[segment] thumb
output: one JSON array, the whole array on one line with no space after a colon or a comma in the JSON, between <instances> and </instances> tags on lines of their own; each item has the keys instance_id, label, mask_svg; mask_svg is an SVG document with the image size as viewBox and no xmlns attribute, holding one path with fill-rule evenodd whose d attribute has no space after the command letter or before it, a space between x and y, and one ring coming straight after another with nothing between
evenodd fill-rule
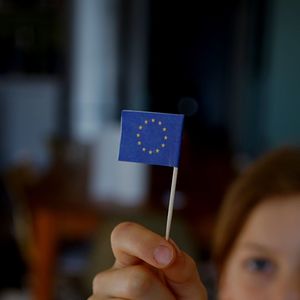
<instances>
[{"instance_id":1,"label":"thumb","mask_svg":"<svg viewBox=\"0 0 300 300\"><path fill-rule=\"evenodd\" d=\"M205 287L201 281L195 261L187 254L179 249L173 241L170 241L173 245L176 250L176 255L174 261L169 265L161 270L163 273L167 282L176 298L176 299L187 300L196 299L207 300L207 293Z\"/></svg>"},{"instance_id":2,"label":"thumb","mask_svg":"<svg viewBox=\"0 0 300 300\"><path fill-rule=\"evenodd\" d=\"M206 291L199 277L196 265L193 259L184 252L179 249L173 241L167 241L162 237L155 233L137 224L126 222L117 226L112 233L111 239L112 241L112 247L116 260L114 268L122 268L131 265L138 264L144 262L160 270L176 298L182 300L192 300L196 299L207 300Z\"/></svg>"}]
</instances>

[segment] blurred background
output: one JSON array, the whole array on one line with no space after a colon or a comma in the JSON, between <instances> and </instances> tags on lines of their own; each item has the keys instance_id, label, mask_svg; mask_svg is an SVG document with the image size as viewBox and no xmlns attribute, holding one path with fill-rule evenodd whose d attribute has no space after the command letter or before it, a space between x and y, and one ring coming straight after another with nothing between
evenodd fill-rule
<instances>
[{"instance_id":1,"label":"blurred background","mask_svg":"<svg viewBox=\"0 0 300 300\"><path fill-rule=\"evenodd\" d=\"M266 151L283 145L300 144L300 92L298 80L300 76L300 2L296 0L231 0L193 1L124 0L0 0L0 166L1 177L0 228L0 299L34 299L38 300L63 299L84 299L91 293L91 278L98 272L111 266L113 260L109 243L110 232L117 223L127 220L137 221L163 235L165 229L166 211L172 175L172 168L117 162L121 109L144 110L186 114L172 232L171 237L196 260L210 293L210 299L214 299L214 269L210 259L210 246L217 213L225 191L234 178L255 158Z\"/></svg>"}]
</instances>

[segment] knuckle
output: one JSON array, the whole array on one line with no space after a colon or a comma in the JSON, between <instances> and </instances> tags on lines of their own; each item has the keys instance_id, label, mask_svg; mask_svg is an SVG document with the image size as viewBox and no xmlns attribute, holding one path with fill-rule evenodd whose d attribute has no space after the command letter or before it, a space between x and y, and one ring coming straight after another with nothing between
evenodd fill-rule
<instances>
[{"instance_id":1,"label":"knuckle","mask_svg":"<svg viewBox=\"0 0 300 300\"><path fill-rule=\"evenodd\" d=\"M196 271L197 269L197 265L195 261L191 256L187 255L186 257L187 263L192 270Z\"/></svg>"},{"instance_id":2,"label":"knuckle","mask_svg":"<svg viewBox=\"0 0 300 300\"><path fill-rule=\"evenodd\" d=\"M153 275L150 270L142 266L134 266L130 271L128 278L126 289L129 296L134 298L140 298L147 294L153 285L154 281L153 279Z\"/></svg>"},{"instance_id":3,"label":"knuckle","mask_svg":"<svg viewBox=\"0 0 300 300\"><path fill-rule=\"evenodd\" d=\"M98 273L93 279L92 284L93 295L94 294L96 295L98 293L99 289L100 286L101 288L103 276L103 273Z\"/></svg>"},{"instance_id":4,"label":"knuckle","mask_svg":"<svg viewBox=\"0 0 300 300\"><path fill-rule=\"evenodd\" d=\"M187 281L193 280L196 274L198 274L198 268L196 263L194 260L194 259L184 252L184 267L182 270L182 278L184 278L184 281L189 282Z\"/></svg>"},{"instance_id":5,"label":"knuckle","mask_svg":"<svg viewBox=\"0 0 300 300\"><path fill-rule=\"evenodd\" d=\"M118 238L119 237L125 233L130 227L134 226L134 223L127 221L119 224L114 228L111 234L111 241L117 240Z\"/></svg>"}]
</instances>

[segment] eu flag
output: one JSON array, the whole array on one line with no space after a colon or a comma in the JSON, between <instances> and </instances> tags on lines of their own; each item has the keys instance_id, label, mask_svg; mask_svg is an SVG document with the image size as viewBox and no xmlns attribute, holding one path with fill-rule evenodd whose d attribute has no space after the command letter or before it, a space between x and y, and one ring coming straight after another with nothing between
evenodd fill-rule
<instances>
[{"instance_id":1,"label":"eu flag","mask_svg":"<svg viewBox=\"0 0 300 300\"><path fill-rule=\"evenodd\" d=\"M121 138L119 156L119 160L123 161L138 162L154 165L158 165L174 167L178 167L180 155L180 150L182 135L184 115L180 114L172 114L125 110L122 111L121 124Z\"/></svg>"}]
</instances>

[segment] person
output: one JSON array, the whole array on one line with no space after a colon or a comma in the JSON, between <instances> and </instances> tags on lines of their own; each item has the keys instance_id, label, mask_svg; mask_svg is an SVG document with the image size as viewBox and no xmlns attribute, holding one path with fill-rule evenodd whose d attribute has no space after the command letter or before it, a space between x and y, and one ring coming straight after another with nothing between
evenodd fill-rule
<instances>
[{"instance_id":1,"label":"person","mask_svg":"<svg viewBox=\"0 0 300 300\"><path fill-rule=\"evenodd\" d=\"M213 248L213 255L219 275L218 282L218 300L245 300L252 299L274 300L279 299L296 300L300 298L300 148L287 148L275 151L263 157L247 169L234 183L225 197L218 221ZM115 262L112 268L96 275L93 282L93 293L89 300L119 299L186 300L207 300L207 293L198 274L196 264L193 259L177 247L173 240L167 241L162 237L137 224L126 222L116 226L111 235L111 244L115 258Z\"/></svg>"}]
</instances>

